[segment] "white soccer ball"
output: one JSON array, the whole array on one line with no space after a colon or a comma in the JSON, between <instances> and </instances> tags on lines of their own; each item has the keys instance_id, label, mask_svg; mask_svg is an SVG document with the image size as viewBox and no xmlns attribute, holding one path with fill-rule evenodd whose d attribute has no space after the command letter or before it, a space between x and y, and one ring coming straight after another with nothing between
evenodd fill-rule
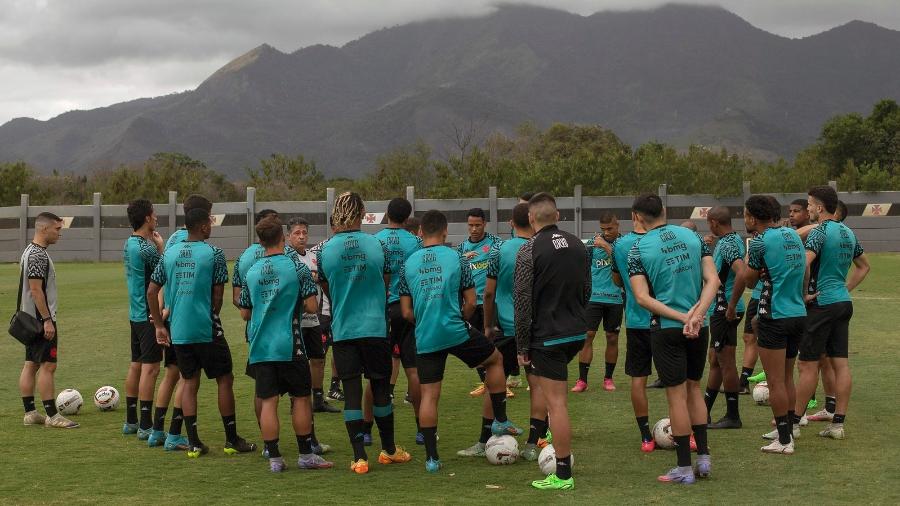
<instances>
[{"instance_id":1,"label":"white soccer ball","mask_svg":"<svg viewBox=\"0 0 900 506\"><path fill-rule=\"evenodd\" d=\"M517 440L513 437L509 435L492 436L485 445L485 452L487 460L492 464L497 465L504 465L513 464L517 461L519 454L519 449Z\"/></svg>"},{"instance_id":2,"label":"white soccer ball","mask_svg":"<svg viewBox=\"0 0 900 506\"><path fill-rule=\"evenodd\" d=\"M552 444L547 444L541 451L538 458L538 464L543 474L548 475L556 472L556 456L555 449ZM570 462L573 468L574 466L574 455L570 454Z\"/></svg>"},{"instance_id":3,"label":"white soccer ball","mask_svg":"<svg viewBox=\"0 0 900 506\"><path fill-rule=\"evenodd\" d=\"M759 405L769 405L769 389L766 381L758 383L754 388L753 387L752 396L755 402Z\"/></svg>"},{"instance_id":4,"label":"white soccer ball","mask_svg":"<svg viewBox=\"0 0 900 506\"><path fill-rule=\"evenodd\" d=\"M97 390L94 396L94 403L96 407L102 411L111 411L117 409L120 399L118 391L113 386L104 386Z\"/></svg>"},{"instance_id":5,"label":"white soccer ball","mask_svg":"<svg viewBox=\"0 0 900 506\"><path fill-rule=\"evenodd\" d=\"M83 404L83 397L76 389L65 389L60 393L56 399L56 406L59 413L65 416L77 415Z\"/></svg>"},{"instance_id":6,"label":"white soccer ball","mask_svg":"<svg viewBox=\"0 0 900 506\"><path fill-rule=\"evenodd\" d=\"M653 427L652 432L656 445L656 447L664 449L673 449L675 446L674 438L672 434L671 423L669 418L661 418Z\"/></svg>"}]
</instances>

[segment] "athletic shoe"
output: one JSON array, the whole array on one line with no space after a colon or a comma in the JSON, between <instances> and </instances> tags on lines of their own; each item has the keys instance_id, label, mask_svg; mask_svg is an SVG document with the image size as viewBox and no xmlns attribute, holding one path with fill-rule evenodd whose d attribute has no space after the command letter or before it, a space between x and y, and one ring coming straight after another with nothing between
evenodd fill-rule
<instances>
[{"instance_id":1,"label":"athletic shoe","mask_svg":"<svg viewBox=\"0 0 900 506\"><path fill-rule=\"evenodd\" d=\"M331 405L323 399L322 399L314 403L313 412L318 413L339 413L343 411L341 409Z\"/></svg>"},{"instance_id":2,"label":"athletic shoe","mask_svg":"<svg viewBox=\"0 0 900 506\"><path fill-rule=\"evenodd\" d=\"M658 476L657 480L660 482L669 483L680 483L686 485L694 484L696 480L693 468L689 466L687 467L676 467L671 469L664 475Z\"/></svg>"},{"instance_id":3,"label":"athletic shoe","mask_svg":"<svg viewBox=\"0 0 900 506\"><path fill-rule=\"evenodd\" d=\"M656 380L652 382L647 385L647 388L664 388L664 386L659 378L656 379Z\"/></svg>"},{"instance_id":4,"label":"athletic shoe","mask_svg":"<svg viewBox=\"0 0 900 506\"><path fill-rule=\"evenodd\" d=\"M762 438L770 440L778 440L778 433L777 429L763 435ZM800 436L800 429L797 425L793 425L792 438L797 440Z\"/></svg>"},{"instance_id":5,"label":"athletic shoe","mask_svg":"<svg viewBox=\"0 0 900 506\"><path fill-rule=\"evenodd\" d=\"M45 427L62 428L70 429L73 428L78 428L79 424L66 418L58 413L50 417L45 418Z\"/></svg>"},{"instance_id":6,"label":"athletic shoe","mask_svg":"<svg viewBox=\"0 0 900 506\"><path fill-rule=\"evenodd\" d=\"M522 383L521 379L517 376L511 376L507 378L507 387L510 388L517 388L521 387Z\"/></svg>"},{"instance_id":7,"label":"athletic shoe","mask_svg":"<svg viewBox=\"0 0 900 506\"><path fill-rule=\"evenodd\" d=\"M485 443L477 442L468 448L463 450L459 450L457 453L458 456L467 457L485 457Z\"/></svg>"},{"instance_id":8,"label":"athletic shoe","mask_svg":"<svg viewBox=\"0 0 900 506\"><path fill-rule=\"evenodd\" d=\"M125 435L132 435L137 433L139 429L138 428L138 424L136 424L124 423L122 430L122 434Z\"/></svg>"},{"instance_id":9,"label":"athletic shoe","mask_svg":"<svg viewBox=\"0 0 900 506\"><path fill-rule=\"evenodd\" d=\"M371 433L363 433L363 442L364 446L371 446L373 441Z\"/></svg>"},{"instance_id":10,"label":"athletic shoe","mask_svg":"<svg viewBox=\"0 0 900 506\"><path fill-rule=\"evenodd\" d=\"M697 460L695 466L695 473L697 477L704 478L708 478L711 473L711 458L709 454L705 455L698 455Z\"/></svg>"},{"instance_id":11,"label":"athletic shoe","mask_svg":"<svg viewBox=\"0 0 900 506\"><path fill-rule=\"evenodd\" d=\"M442 464L440 460L435 460L430 458L426 461L425 466L426 472L431 473L436 473L442 468Z\"/></svg>"},{"instance_id":12,"label":"athletic shoe","mask_svg":"<svg viewBox=\"0 0 900 506\"><path fill-rule=\"evenodd\" d=\"M167 436L166 432L162 431L152 430L151 434L147 440L149 447L155 447L164 445Z\"/></svg>"},{"instance_id":13,"label":"athletic shoe","mask_svg":"<svg viewBox=\"0 0 900 506\"><path fill-rule=\"evenodd\" d=\"M201 447L191 447L187 452L187 458L197 458L208 453L209 449L206 445L201 443Z\"/></svg>"},{"instance_id":14,"label":"athletic shoe","mask_svg":"<svg viewBox=\"0 0 900 506\"><path fill-rule=\"evenodd\" d=\"M311 444L312 453L318 455L322 455L329 452L331 448L330 445L325 444L321 443Z\"/></svg>"},{"instance_id":15,"label":"athletic shoe","mask_svg":"<svg viewBox=\"0 0 900 506\"><path fill-rule=\"evenodd\" d=\"M274 473L278 473L283 472L287 470L287 466L284 461L283 457L269 458L269 463L270 471Z\"/></svg>"},{"instance_id":16,"label":"athletic shoe","mask_svg":"<svg viewBox=\"0 0 900 506\"><path fill-rule=\"evenodd\" d=\"M708 429L738 429L742 428L742 421L739 419L735 419L724 416L716 422L708 425Z\"/></svg>"},{"instance_id":17,"label":"athletic shoe","mask_svg":"<svg viewBox=\"0 0 900 506\"><path fill-rule=\"evenodd\" d=\"M641 445L641 451L645 453L650 453L654 451L656 447L656 445L655 440L650 440L646 441L642 440Z\"/></svg>"},{"instance_id":18,"label":"athletic shoe","mask_svg":"<svg viewBox=\"0 0 900 506\"><path fill-rule=\"evenodd\" d=\"M409 392L407 391L404 398L404 403L407 404L412 404L412 400Z\"/></svg>"},{"instance_id":19,"label":"athletic shoe","mask_svg":"<svg viewBox=\"0 0 900 506\"><path fill-rule=\"evenodd\" d=\"M579 393L586 391L588 389L588 385L587 382L579 378L576 382L575 386L571 389L572 392Z\"/></svg>"},{"instance_id":20,"label":"athletic shoe","mask_svg":"<svg viewBox=\"0 0 900 506\"><path fill-rule=\"evenodd\" d=\"M604 390L609 391L615 391L616 389L615 385L612 379L610 378L604 378L603 384Z\"/></svg>"},{"instance_id":21,"label":"athletic shoe","mask_svg":"<svg viewBox=\"0 0 900 506\"><path fill-rule=\"evenodd\" d=\"M141 441L147 441L152 434L153 431L152 428L144 429L140 429L139 427L137 434L137 439Z\"/></svg>"},{"instance_id":22,"label":"athletic shoe","mask_svg":"<svg viewBox=\"0 0 900 506\"><path fill-rule=\"evenodd\" d=\"M761 447L761 451L767 453L783 454L790 455L794 453L794 443L792 439L788 444L784 445L783 446L777 438L769 444L765 446Z\"/></svg>"},{"instance_id":23,"label":"athletic shoe","mask_svg":"<svg viewBox=\"0 0 900 506\"><path fill-rule=\"evenodd\" d=\"M574 479L570 478L565 480L558 478L555 474L551 474L542 480L536 480L531 483L532 487L542 490L569 490L574 489Z\"/></svg>"},{"instance_id":24,"label":"athletic shoe","mask_svg":"<svg viewBox=\"0 0 900 506\"><path fill-rule=\"evenodd\" d=\"M699 449L698 448L695 438L693 434L690 435L689 444L690 450L691 452L695 452Z\"/></svg>"},{"instance_id":25,"label":"athletic shoe","mask_svg":"<svg viewBox=\"0 0 900 506\"><path fill-rule=\"evenodd\" d=\"M482 382L483 383L478 383L475 388L471 391L470 390L469 395L473 397L477 397L481 396L486 392L486 388L484 383Z\"/></svg>"},{"instance_id":26,"label":"athletic shoe","mask_svg":"<svg viewBox=\"0 0 900 506\"><path fill-rule=\"evenodd\" d=\"M185 436L178 434L167 434L164 445L164 450L169 451L184 451L189 449L190 445L188 440Z\"/></svg>"},{"instance_id":27,"label":"athletic shoe","mask_svg":"<svg viewBox=\"0 0 900 506\"><path fill-rule=\"evenodd\" d=\"M261 455L263 458L268 459L270 454L269 453L268 449L264 447L261 453Z\"/></svg>"},{"instance_id":28,"label":"athletic shoe","mask_svg":"<svg viewBox=\"0 0 900 506\"><path fill-rule=\"evenodd\" d=\"M834 414L829 412L825 409L822 410L812 415L808 416L808 421L825 422L830 422L833 420Z\"/></svg>"},{"instance_id":29,"label":"athletic shoe","mask_svg":"<svg viewBox=\"0 0 900 506\"><path fill-rule=\"evenodd\" d=\"M234 455L238 453L246 453L255 451L257 447L255 443L249 442L239 436L235 442L225 442L224 453L227 455Z\"/></svg>"},{"instance_id":30,"label":"athletic shoe","mask_svg":"<svg viewBox=\"0 0 900 506\"><path fill-rule=\"evenodd\" d=\"M46 420L46 416L39 413L35 410L25 413L23 421L25 426L34 425L45 425Z\"/></svg>"},{"instance_id":31,"label":"athletic shoe","mask_svg":"<svg viewBox=\"0 0 900 506\"><path fill-rule=\"evenodd\" d=\"M844 427L844 423L829 423L823 431L819 432L819 436L824 437L841 440L845 438Z\"/></svg>"},{"instance_id":32,"label":"athletic shoe","mask_svg":"<svg viewBox=\"0 0 900 506\"><path fill-rule=\"evenodd\" d=\"M493 435L498 436L507 435L518 436L524 433L522 428L516 426L509 420L503 422L499 422L495 419L492 424L491 431Z\"/></svg>"},{"instance_id":33,"label":"athletic shoe","mask_svg":"<svg viewBox=\"0 0 900 506\"><path fill-rule=\"evenodd\" d=\"M755 383L759 383L763 381L766 381L766 375L764 371L761 372L755 375L748 377L748 381L751 382Z\"/></svg>"},{"instance_id":34,"label":"athletic shoe","mask_svg":"<svg viewBox=\"0 0 900 506\"><path fill-rule=\"evenodd\" d=\"M345 397L341 389L339 388L334 388L329 390L329 391L326 395L327 398L336 401L343 401Z\"/></svg>"},{"instance_id":35,"label":"athletic shoe","mask_svg":"<svg viewBox=\"0 0 900 506\"><path fill-rule=\"evenodd\" d=\"M509 387L507 387L506 390L506 398L509 399L515 397L516 394L515 393L511 391Z\"/></svg>"},{"instance_id":36,"label":"athletic shoe","mask_svg":"<svg viewBox=\"0 0 900 506\"><path fill-rule=\"evenodd\" d=\"M804 414L801 418L798 424L801 428L802 427L808 426L809 420L807 416L807 415Z\"/></svg>"},{"instance_id":37,"label":"athletic shoe","mask_svg":"<svg viewBox=\"0 0 900 506\"><path fill-rule=\"evenodd\" d=\"M385 465L395 463L405 463L411 461L411 455L400 446L396 446L394 454L389 454L383 450L379 453L378 462Z\"/></svg>"},{"instance_id":38,"label":"athletic shoe","mask_svg":"<svg viewBox=\"0 0 900 506\"><path fill-rule=\"evenodd\" d=\"M811 398L807 405L807 410L813 410L817 408L818 407L818 403L816 399L814 397L812 400Z\"/></svg>"},{"instance_id":39,"label":"athletic shoe","mask_svg":"<svg viewBox=\"0 0 900 506\"><path fill-rule=\"evenodd\" d=\"M539 438L537 444L538 447L543 448L550 444L552 444L553 440L552 434L549 427L543 438Z\"/></svg>"},{"instance_id":40,"label":"athletic shoe","mask_svg":"<svg viewBox=\"0 0 900 506\"><path fill-rule=\"evenodd\" d=\"M350 470L357 474L367 474L369 469L367 460L362 459L356 460L358 461L351 462Z\"/></svg>"},{"instance_id":41,"label":"athletic shoe","mask_svg":"<svg viewBox=\"0 0 900 506\"><path fill-rule=\"evenodd\" d=\"M739 395L749 395L752 393L748 383L739 387L739 392L738 390Z\"/></svg>"},{"instance_id":42,"label":"athletic shoe","mask_svg":"<svg viewBox=\"0 0 900 506\"><path fill-rule=\"evenodd\" d=\"M536 444L526 443L523 449L521 450L520 455L524 460L529 461L536 461L538 458L540 450Z\"/></svg>"},{"instance_id":43,"label":"athletic shoe","mask_svg":"<svg viewBox=\"0 0 900 506\"><path fill-rule=\"evenodd\" d=\"M333 463L324 459L320 456L314 453L306 455L300 455L298 458L297 465L299 469L309 470L328 469L332 468L334 465Z\"/></svg>"}]
</instances>

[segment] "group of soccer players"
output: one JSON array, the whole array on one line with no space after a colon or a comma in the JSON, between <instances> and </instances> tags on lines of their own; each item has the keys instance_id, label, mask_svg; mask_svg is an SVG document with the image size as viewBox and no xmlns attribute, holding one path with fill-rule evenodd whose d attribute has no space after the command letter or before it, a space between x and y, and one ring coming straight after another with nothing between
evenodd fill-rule
<instances>
[{"instance_id":1,"label":"group of soccer players","mask_svg":"<svg viewBox=\"0 0 900 506\"><path fill-rule=\"evenodd\" d=\"M301 470L333 467L321 455L330 448L316 439L312 412L340 412L325 401L323 385L326 350L332 347L332 392L342 386L344 420L353 454L352 472L366 474L372 426L377 426L382 446L377 461L384 465L409 462L412 456L394 441L393 387L399 368L404 370L417 427L416 442L425 446L425 471L438 472L442 467L437 444L438 406L447 357L451 354L479 372L483 401L479 441L458 455L483 457L489 437L525 433L506 417L507 381L524 371L530 387L530 432L521 457L531 461L551 436L556 454L556 471L531 484L538 489L573 489L567 367L578 355L580 375L571 392L587 391L593 337L602 325L606 340L604 389L612 390L623 313L626 329L625 373L631 377L631 398L644 452L654 451L645 389L654 363L666 394L678 465L658 480L688 484L711 473L707 428L741 428L737 394L746 393L758 352L767 378L776 428L763 452L792 453L803 414L816 389L821 359L835 379L825 379L829 425L821 435L841 439L851 385L847 357L848 326L852 311L849 293L866 275L869 265L852 231L836 219L838 196L830 187L811 188L806 208L816 224L797 222L799 231L781 224L779 203L772 197L752 196L745 204L744 221L753 238L747 247L732 226L733 211L720 206L709 211L710 238L668 223L658 195L638 195L631 209L634 231L621 236L616 215L601 215L601 233L586 244L558 227L559 213L550 194L527 195L511 212L512 240L485 233L486 215L478 208L468 212L470 238L454 250L447 246L448 220L440 211L426 211L410 232L411 203L400 197L389 202L388 227L374 236L360 231L366 205L356 192L338 195L331 214L333 237L307 250L309 224L300 217L283 223L276 210L261 211L256 217L256 242L234 262L232 300L245 322L249 353L245 373L255 380L254 407L270 469L276 473L287 469L279 445L278 400L288 393ZM132 358L126 382L126 434L195 458L209 451L198 435L197 399L201 372L216 381L227 454L253 452L257 446L237 435L232 357L219 317L229 276L222 250L208 243L212 224L210 200L194 194L184 201L185 226L163 244L152 203L136 199L127 208L134 234L125 242L125 264L130 304ZM746 317L743 371L738 376L735 351L740 318ZM727 415L712 425L710 415L720 387L726 393ZM705 397L699 385L707 359L711 365ZM800 384L794 388L793 365L799 350ZM744 288L757 287L746 310L742 299ZM174 399L170 430L164 431L165 416ZM162 361L166 375L153 396Z\"/></svg>"}]
</instances>

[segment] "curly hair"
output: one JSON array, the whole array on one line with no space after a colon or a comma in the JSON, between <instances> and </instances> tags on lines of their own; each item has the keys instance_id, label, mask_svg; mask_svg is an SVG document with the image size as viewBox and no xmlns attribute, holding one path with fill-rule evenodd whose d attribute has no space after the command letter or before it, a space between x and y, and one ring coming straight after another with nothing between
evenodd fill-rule
<instances>
[{"instance_id":1,"label":"curly hair","mask_svg":"<svg viewBox=\"0 0 900 506\"><path fill-rule=\"evenodd\" d=\"M335 199L332 216L334 226L341 228L346 228L362 220L365 209L364 203L360 195L354 192L344 192Z\"/></svg>"}]
</instances>

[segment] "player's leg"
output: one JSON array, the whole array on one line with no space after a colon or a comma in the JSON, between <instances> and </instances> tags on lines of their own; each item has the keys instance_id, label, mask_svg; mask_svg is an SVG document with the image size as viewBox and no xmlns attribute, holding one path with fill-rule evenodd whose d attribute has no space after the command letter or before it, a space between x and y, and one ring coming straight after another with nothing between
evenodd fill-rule
<instances>
[{"instance_id":1,"label":"player's leg","mask_svg":"<svg viewBox=\"0 0 900 506\"><path fill-rule=\"evenodd\" d=\"M378 460L381 464L404 463L410 461L412 456L401 447L395 444L395 428L393 406L391 395L390 379L392 371L392 348L386 339L365 339L363 343L363 365L366 377L369 378L372 391L373 405L372 409L375 423L378 429L382 447Z\"/></svg>"},{"instance_id":2,"label":"player's leg","mask_svg":"<svg viewBox=\"0 0 900 506\"><path fill-rule=\"evenodd\" d=\"M533 368L549 412L549 426L553 434L553 444L556 456L556 471L542 480L532 481L532 487L545 490L566 490L574 488L571 464L571 429L567 401L567 365L576 355L583 344L577 341L546 348L532 349L530 354Z\"/></svg>"},{"instance_id":3,"label":"player's leg","mask_svg":"<svg viewBox=\"0 0 900 506\"><path fill-rule=\"evenodd\" d=\"M701 332L697 339L687 339L684 344L686 359L686 377L685 388L687 408L690 420L692 434L695 439L697 457L695 474L699 477L706 478L711 475L711 458L708 443L707 431L708 427L708 412L700 384L704 371L708 346L707 340L709 335ZM690 450L692 445L689 437L688 445ZM735 397L738 393L732 392ZM736 329L734 336L736 340Z\"/></svg>"},{"instance_id":4,"label":"player's leg","mask_svg":"<svg viewBox=\"0 0 900 506\"><path fill-rule=\"evenodd\" d=\"M148 446L152 447L159 446L164 446L168 435L164 432L165 419L171 399L179 378L177 367L174 362L174 355L172 354L171 345L167 347L160 347L160 356L163 360L163 377L156 389L154 400L154 407L151 436L148 439Z\"/></svg>"},{"instance_id":5,"label":"player's leg","mask_svg":"<svg viewBox=\"0 0 900 506\"><path fill-rule=\"evenodd\" d=\"M168 451L181 450L187 450L189 445L188 438L182 432L184 417L182 401L182 396L184 388L184 383L181 378L177 365L174 361L166 366L166 373L160 385L157 396L157 402L160 407L164 401L166 406L171 402L173 409L168 432L165 438L164 449ZM164 422L165 411L162 417L157 421Z\"/></svg>"},{"instance_id":6,"label":"player's leg","mask_svg":"<svg viewBox=\"0 0 900 506\"><path fill-rule=\"evenodd\" d=\"M37 412L34 399L34 395L36 383L36 375L41 365L26 359L23 366L18 383L25 412L24 421L24 425L44 425L46 417Z\"/></svg>"},{"instance_id":7,"label":"player's leg","mask_svg":"<svg viewBox=\"0 0 900 506\"><path fill-rule=\"evenodd\" d=\"M825 407L814 415L809 416L809 420L820 421L831 421L835 412L836 406L836 384L835 371L830 360L827 356L820 360L820 375L821 381L825 395Z\"/></svg>"},{"instance_id":8,"label":"player's leg","mask_svg":"<svg viewBox=\"0 0 900 506\"><path fill-rule=\"evenodd\" d=\"M648 378L652 371L652 356L650 344L650 331L645 329L626 329L626 348L625 373L631 378L630 387L630 397L637 425L641 435L641 451L646 452L652 452L655 448L655 442L652 436L649 423L649 405L646 390Z\"/></svg>"},{"instance_id":9,"label":"player's leg","mask_svg":"<svg viewBox=\"0 0 900 506\"><path fill-rule=\"evenodd\" d=\"M205 371L208 379L216 379L218 407L221 416L226 438L224 449L226 455L251 452L256 449L256 445L239 436L236 423L236 412L233 386L234 382L232 358L230 349L222 331L220 323L216 317L216 329L212 342L199 346L202 367Z\"/></svg>"},{"instance_id":10,"label":"player's leg","mask_svg":"<svg viewBox=\"0 0 900 506\"><path fill-rule=\"evenodd\" d=\"M259 421L261 437L263 438L265 451L269 458L270 470L273 472L279 472L286 469L283 458L280 452L279 443L280 426L277 411L280 396L276 395L260 399L261 408ZM299 403L294 403L294 409L296 410Z\"/></svg>"},{"instance_id":11,"label":"player's leg","mask_svg":"<svg viewBox=\"0 0 900 506\"><path fill-rule=\"evenodd\" d=\"M836 323L829 310L821 307L810 307L807 312L806 325L800 344L799 361L798 365L799 373L799 381L796 388L796 403L790 408L800 415L805 414L808 403L815 393L818 383L819 362L825 355L826 347L833 325Z\"/></svg>"},{"instance_id":12,"label":"player's leg","mask_svg":"<svg viewBox=\"0 0 900 506\"><path fill-rule=\"evenodd\" d=\"M849 323L853 313L852 302L834 304L837 318L826 347L826 352L834 372L834 391L836 398L836 403L833 417L831 422L824 430L820 432L820 436L840 439L844 439L844 424L849 404L852 387L852 379L848 360L849 350Z\"/></svg>"},{"instance_id":13,"label":"player's leg","mask_svg":"<svg viewBox=\"0 0 900 506\"><path fill-rule=\"evenodd\" d=\"M548 410L545 397L539 382L538 377L533 374L530 366L526 366L525 370L527 379L529 386L530 408L529 433L526 443L520 454L525 460L532 461L536 461L539 455L540 448L548 443L545 438L548 432L549 427Z\"/></svg>"},{"instance_id":14,"label":"player's leg","mask_svg":"<svg viewBox=\"0 0 900 506\"><path fill-rule=\"evenodd\" d=\"M665 388L672 433L676 446L677 466L664 475L659 476L658 480L664 482L689 484L694 482L694 473L691 465L690 442L692 431L692 420L688 405L687 373L688 369L688 350L681 328L653 330L651 334L653 360L656 364L659 377Z\"/></svg>"},{"instance_id":15,"label":"player's leg","mask_svg":"<svg viewBox=\"0 0 900 506\"><path fill-rule=\"evenodd\" d=\"M715 402L719 393L722 383L722 370L720 366L715 348L711 346L708 350L709 373L704 397L708 415L708 420L711 420L711 413Z\"/></svg>"},{"instance_id":16,"label":"player's leg","mask_svg":"<svg viewBox=\"0 0 900 506\"><path fill-rule=\"evenodd\" d=\"M717 358L722 372L723 382L723 387L726 399L726 420L722 420L713 428L741 428L742 425L740 416L739 405L739 379L736 366L736 346L731 345L727 345L723 347L722 351L717 353Z\"/></svg>"},{"instance_id":17,"label":"player's leg","mask_svg":"<svg viewBox=\"0 0 900 506\"><path fill-rule=\"evenodd\" d=\"M184 415L184 422L186 429L189 442L188 457L195 458L208 452L208 448L202 442L199 437L197 425L197 400L200 382L200 374L199 369L191 372L186 371L182 366L184 360L180 356L184 354L187 347L179 347L179 367L183 378L182 397L182 408Z\"/></svg>"},{"instance_id":18,"label":"player's leg","mask_svg":"<svg viewBox=\"0 0 900 506\"><path fill-rule=\"evenodd\" d=\"M344 408L343 412L345 424L354 455L351 470L359 474L364 474L368 472L368 459L363 442L364 423L363 416L363 388L362 383L363 363L362 350L358 345L357 340L335 341L332 347L335 366L340 376L340 381L343 386L343 392Z\"/></svg>"},{"instance_id":19,"label":"player's leg","mask_svg":"<svg viewBox=\"0 0 900 506\"><path fill-rule=\"evenodd\" d=\"M437 447L437 432L438 406L441 390L441 381L436 381L432 382L434 378L421 379L421 397L419 411L420 430L423 434L426 457L426 471L431 472L437 472L442 466ZM446 354L443 359L446 360Z\"/></svg>"},{"instance_id":20,"label":"player's leg","mask_svg":"<svg viewBox=\"0 0 900 506\"><path fill-rule=\"evenodd\" d=\"M618 344L620 329L623 318L623 305L619 304L607 304L603 306L604 311L603 316L603 328L606 338L605 360L604 389L608 391L615 391L615 386L612 378L618 359Z\"/></svg>"},{"instance_id":21,"label":"player's leg","mask_svg":"<svg viewBox=\"0 0 900 506\"><path fill-rule=\"evenodd\" d=\"M314 412L323 412L336 413L341 410L331 405L326 402L323 388L325 368L325 362L326 354L323 333L321 326L300 328L309 364L312 389L312 404Z\"/></svg>"},{"instance_id":22,"label":"player's leg","mask_svg":"<svg viewBox=\"0 0 900 506\"><path fill-rule=\"evenodd\" d=\"M784 348L768 347L760 335L759 356L766 374L769 391L769 401L776 423L776 430L765 437L774 439L770 445L762 447L763 452L793 454L792 425L787 411L794 406L789 406L789 399L785 379L785 374L787 362Z\"/></svg>"},{"instance_id":23,"label":"player's leg","mask_svg":"<svg viewBox=\"0 0 900 506\"><path fill-rule=\"evenodd\" d=\"M588 387L588 377L589 371L593 358L593 343L597 330L591 330L587 332L584 345L578 356L579 364L579 377L571 391L577 393L584 392ZM596 328L592 326L588 328Z\"/></svg>"},{"instance_id":24,"label":"player's leg","mask_svg":"<svg viewBox=\"0 0 900 506\"><path fill-rule=\"evenodd\" d=\"M739 388L741 394L750 394L750 379L753 375L758 356L757 343L755 334L746 332L746 327L742 338L744 345L742 360L742 368L739 380Z\"/></svg>"},{"instance_id":25,"label":"player's leg","mask_svg":"<svg viewBox=\"0 0 900 506\"><path fill-rule=\"evenodd\" d=\"M138 408L139 386L142 366L140 361L141 353L141 332L140 323L130 322L130 331L131 359L126 376L125 383L126 419L123 429L123 434L136 434L138 431Z\"/></svg>"},{"instance_id":26,"label":"player's leg","mask_svg":"<svg viewBox=\"0 0 900 506\"><path fill-rule=\"evenodd\" d=\"M311 389L311 374L309 361L277 362L279 392L287 392L291 397L291 418L299 453L297 464L298 468L311 470L332 468L334 464L326 460L319 455L321 446L316 439L315 434L313 407L310 397Z\"/></svg>"}]
</instances>

